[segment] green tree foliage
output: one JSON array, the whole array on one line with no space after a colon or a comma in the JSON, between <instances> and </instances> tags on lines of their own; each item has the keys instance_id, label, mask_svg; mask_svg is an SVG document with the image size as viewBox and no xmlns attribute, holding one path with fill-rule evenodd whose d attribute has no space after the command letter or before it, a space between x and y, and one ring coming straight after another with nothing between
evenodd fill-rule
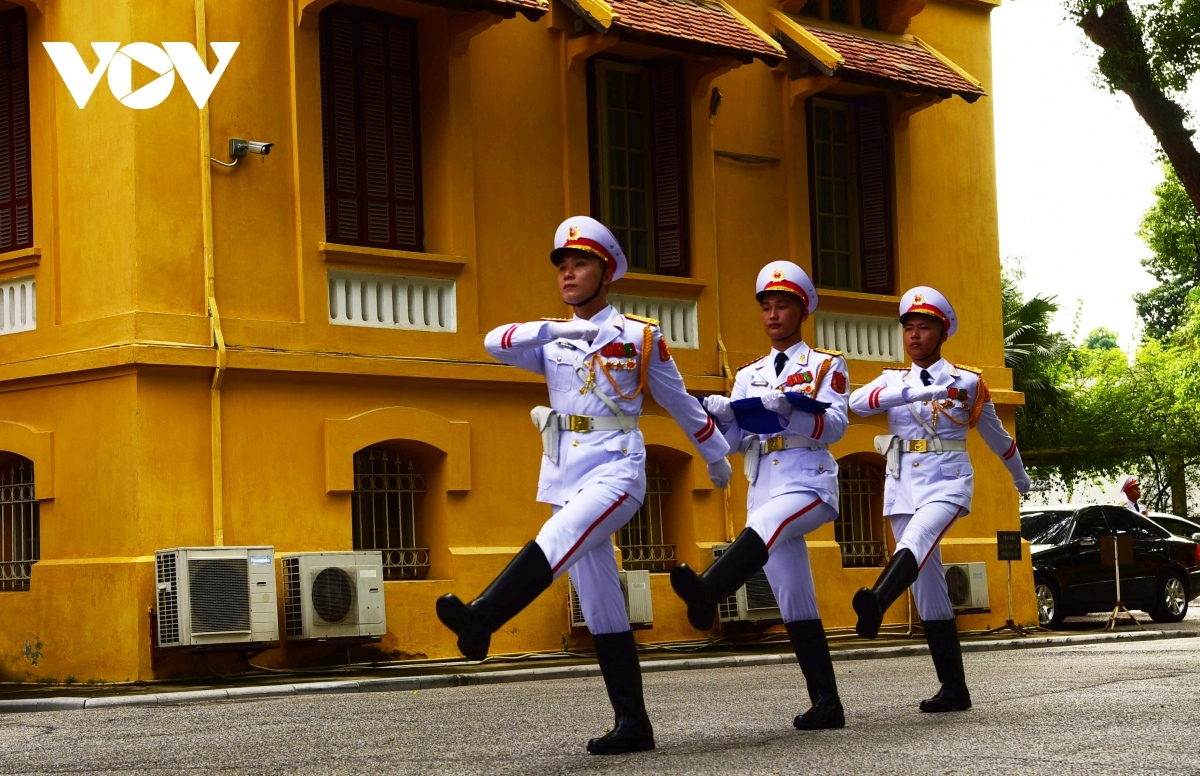
<instances>
[{"instance_id":1,"label":"green tree foliage","mask_svg":"<svg viewBox=\"0 0 1200 776\"><path fill-rule=\"evenodd\" d=\"M1174 168L1195 209L1200 211L1200 153L1192 139L1194 131L1185 125L1191 118L1181 103L1181 97L1200 68L1200 0L1064 0L1068 15L1099 48L1098 71L1110 90L1124 92L1155 136L1163 154Z\"/></svg>"},{"instance_id":2,"label":"green tree foliage","mask_svg":"<svg viewBox=\"0 0 1200 776\"><path fill-rule=\"evenodd\" d=\"M1085 339L1084 348L1091 350L1109 350L1116 349L1118 345L1119 334L1111 329L1104 327L1097 327L1090 332Z\"/></svg>"},{"instance_id":3,"label":"green tree foliage","mask_svg":"<svg viewBox=\"0 0 1200 776\"><path fill-rule=\"evenodd\" d=\"M1011 261L1002 271L1002 304L1005 344L1005 364L1013 373L1014 390L1025 394L1025 404L1017 412L1018 437L1022 437L1045 415L1056 412L1068 398L1058 383L1058 374L1064 359L1070 351L1070 343L1065 336L1051 329L1053 316L1059 309L1054 297L1035 296L1027 299L1017 286L1024 273Z\"/></svg>"},{"instance_id":4,"label":"green tree foliage","mask_svg":"<svg viewBox=\"0 0 1200 776\"><path fill-rule=\"evenodd\" d=\"M1160 284L1149 292L1134 294L1138 315L1145 322L1147 335L1160 340L1171 334L1180 324L1186 312L1188 293L1200 283L1200 213L1193 205L1173 169L1168 166L1165 170L1165 180L1155 188L1156 202L1143 217L1139 234L1153 254L1141 263Z\"/></svg>"}]
</instances>

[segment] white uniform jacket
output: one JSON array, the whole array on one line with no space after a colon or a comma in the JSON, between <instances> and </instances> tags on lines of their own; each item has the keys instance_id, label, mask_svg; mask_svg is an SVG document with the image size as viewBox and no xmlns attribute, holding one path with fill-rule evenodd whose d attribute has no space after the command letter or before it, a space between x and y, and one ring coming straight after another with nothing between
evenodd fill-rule
<instances>
[{"instance_id":1,"label":"white uniform jacket","mask_svg":"<svg viewBox=\"0 0 1200 776\"><path fill-rule=\"evenodd\" d=\"M830 405L824 414L814 414L794 408L790 420L780 434L757 436L740 428L735 420L722 430L732 449L744 452L755 441L784 436L804 446L763 453L759 459L755 481L748 492L748 509L753 510L774 496L801 491L812 491L835 510L839 510L838 466L827 446L841 439L848 425L847 394L849 381L845 359L836 352L811 349L804 341L787 350L788 361L778 376L775 372L776 351L738 370L730 400L759 397L770 391L800 391Z\"/></svg>"},{"instance_id":2,"label":"white uniform jacket","mask_svg":"<svg viewBox=\"0 0 1200 776\"><path fill-rule=\"evenodd\" d=\"M1125 504L1126 508L1144 516L1148 516L1148 508L1141 507L1137 502L1127 499Z\"/></svg>"},{"instance_id":3,"label":"white uniform jacket","mask_svg":"<svg viewBox=\"0 0 1200 776\"><path fill-rule=\"evenodd\" d=\"M858 415L867 416L886 411L890 433L904 440L930 440L934 437L965 442L969 428L977 428L990 450L1000 457L1016 482L1028 481L1016 443L1004 428L996 413L986 386L977 371L951 364L943 359L928 368L934 385L956 389L954 395L934 403L906 401L906 389L919 390L922 386L920 368L884 370L882 375L850 395L850 408ZM884 515L909 514L932 502L947 502L962 508L964 516L970 511L974 484L973 471L968 452L958 451L901 453L899 464L899 477L886 476Z\"/></svg>"},{"instance_id":4,"label":"white uniform jacket","mask_svg":"<svg viewBox=\"0 0 1200 776\"><path fill-rule=\"evenodd\" d=\"M615 415L592 390L583 391L585 381L576 370L580 364L590 372L597 388L605 393L626 415L640 415L643 401L642 380L657 402L670 413L687 434L705 461L711 463L728 454L728 445L696 398L687 393L681 375L657 326L624 316L610 305L590 320L599 327L599 336L592 342L548 338L545 321L502 325L486 334L485 347L495 359L546 376L552 409L562 415L609 417ZM641 429L577 432L564 430L559 438L557 463L542 455L537 501L562 506L587 486L603 480L641 502L646 494L645 447Z\"/></svg>"}]
</instances>

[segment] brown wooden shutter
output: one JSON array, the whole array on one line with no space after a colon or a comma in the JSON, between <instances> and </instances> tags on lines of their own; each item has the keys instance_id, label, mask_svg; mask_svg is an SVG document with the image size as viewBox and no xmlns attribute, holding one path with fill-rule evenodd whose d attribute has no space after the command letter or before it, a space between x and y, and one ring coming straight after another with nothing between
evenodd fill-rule
<instances>
[{"instance_id":1,"label":"brown wooden shutter","mask_svg":"<svg viewBox=\"0 0 1200 776\"><path fill-rule=\"evenodd\" d=\"M0 253L29 247L33 245L27 43L25 10L19 9L0 14Z\"/></svg>"},{"instance_id":2,"label":"brown wooden shutter","mask_svg":"<svg viewBox=\"0 0 1200 776\"><path fill-rule=\"evenodd\" d=\"M892 294L894 290L894 269L892 237L890 136L886 97L873 96L856 100L856 137L858 149L860 243L862 256L862 283L864 293Z\"/></svg>"},{"instance_id":3,"label":"brown wooden shutter","mask_svg":"<svg viewBox=\"0 0 1200 776\"><path fill-rule=\"evenodd\" d=\"M688 230L687 217L688 195L686 171L687 165L685 130L687 118L684 81L681 63L675 60L650 63L650 96L651 106L655 249L658 273L672 275L686 275L688 271Z\"/></svg>"},{"instance_id":4,"label":"brown wooden shutter","mask_svg":"<svg viewBox=\"0 0 1200 776\"><path fill-rule=\"evenodd\" d=\"M326 224L328 241L410 251L423 251L423 219L421 193L416 24L414 20L337 5L321 13L321 52L325 155Z\"/></svg>"}]
</instances>

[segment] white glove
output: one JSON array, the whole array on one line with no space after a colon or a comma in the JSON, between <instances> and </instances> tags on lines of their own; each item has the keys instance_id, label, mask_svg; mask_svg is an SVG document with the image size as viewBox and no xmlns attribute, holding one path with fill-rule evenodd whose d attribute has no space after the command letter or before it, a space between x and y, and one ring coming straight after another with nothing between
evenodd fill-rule
<instances>
[{"instance_id":1,"label":"white glove","mask_svg":"<svg viewBox=\"0 0 1200 776\"><path fill-rule=\"evenodd\" d=\"M588 321L580 319L575 319L564 322L551 322L546 324L545 333L551 339L583 340L590 341L594 340L599 334L599 328L594 324Z\"/></svg>"},{"instance_id":2,"label":"white glove","mask_svg":"<svg viewBox=\"0 0 1200 776\"><path fill-rule=\"evenodd\" d=\"M762 404L765 408L778 414L786 420L791 418L793 407L787 400L783 393L777 390L772 390L761 397Z\"/></svg>"},{"instance_id":3,"label":"white glove","mask_svg":"<svg viewBox=\"0 0 1200 776\"><path fill-rule=\"evenodd\" d=\"M1014 476L1014 484L1018 493L1024 495L1028 493L1031 487L1031 481L1026 473L1021 473L1020 475Z\"/></svg>"},{"instance_id":4,"label":"white glove","mask_svg":"<svg viewBox=\"0 0 1200 776\"><path fill-rule=\"evenodd\" d=\"M732 423L736 418L731 406L731 400L727 397L719 395L710 395L703 398L703 404L706 411L719 422L725 425Z\"/></svg>"},{"instance_id":5,"label":"white glove","mask_svg":"<svg viewBox=\"0 0 1200 776\"><path fill-rule=\"evenodd\" d=\"M716 461L709 463L707 468L710 479L715 487L721 489L725 489L728 485L732 476L732 468L726 457L722 457Z\"/></svg>"},{"instance_id":6,"label":"white glove","mask_svg":"<svg viewBox=\"0 0 1200 776\"><path fill-rule=\"evenodd\" d=\"M916 402L926 402L946 399L948 396L948 388L943 386L931 385L929 386L904 386L902 394L904 401L909 403Z\"/></svg>"}]
</instances>

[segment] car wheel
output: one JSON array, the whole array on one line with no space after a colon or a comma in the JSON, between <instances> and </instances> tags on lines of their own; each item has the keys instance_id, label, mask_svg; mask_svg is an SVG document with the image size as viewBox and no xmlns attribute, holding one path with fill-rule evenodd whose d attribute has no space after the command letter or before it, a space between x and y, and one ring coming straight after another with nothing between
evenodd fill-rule
<instances>
[{"instance_id":1,"label":"car wheel","mask_svg":"<svg viewBox=\"0 0 1200 776\"><path fill-rule=\"evenodd\" d=\"M1156 622L1179 622L1187 615L1189 595L1186 582L1181 572L1174 570L1168 570L1160 582L1155 606L1150 612L1151 618Z\"/></svg>"},{"instance_id":2,"label":"car wheel","mask_svg":"<svg viewBox=\"0 0 1200 776\"><path fill-rule=\"evenodd\" d=\"M1064 617L1058 592L1053 582L1044 576L1035 576L1035 593L1038 610L1039 625L1046 628L1055 629L1062 624Z\"/></svg>"}]
</instances>

